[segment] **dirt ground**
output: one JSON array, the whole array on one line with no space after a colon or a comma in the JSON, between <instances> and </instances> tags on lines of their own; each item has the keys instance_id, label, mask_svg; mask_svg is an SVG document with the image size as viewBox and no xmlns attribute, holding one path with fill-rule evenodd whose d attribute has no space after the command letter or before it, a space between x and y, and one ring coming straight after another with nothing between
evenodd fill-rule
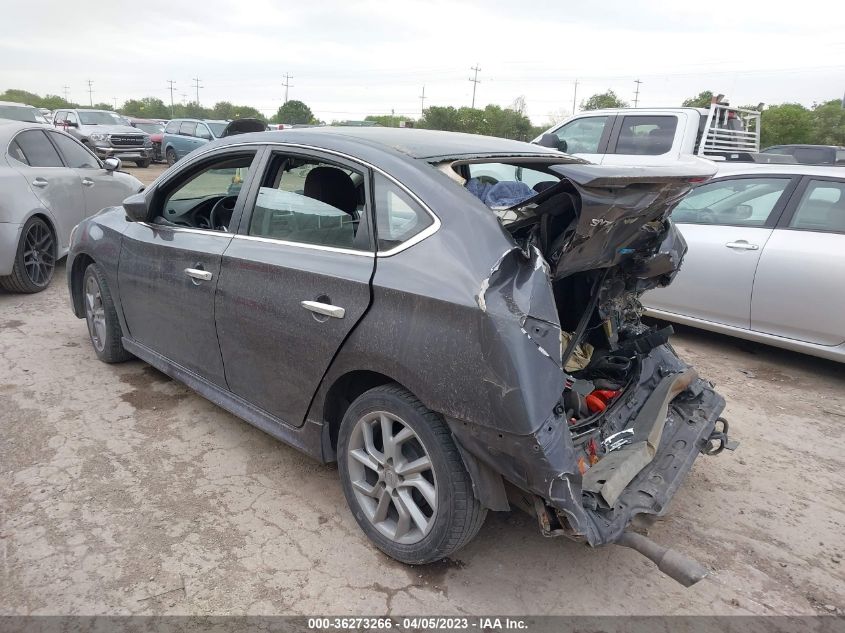
<instances>
[{"instance_id":1,"label":"dirt ground","mask_svg":"<svg viewBox=\"0 0 845 633\"><path fill-rule=\"evenodd\" d=\"M655 540L691 555L713 570L709 578L685 590L635 552L615 546L594 550L563 540L544 540L531 517L518 513L491 513L478 537L449 561L416 569L393 562L371 547L346 507L335 467L320 465L239 420L139 361L110 366L96 361L83 323L69 310L63 265L49 290L32 296L0 294L0 543L3 565L0 580L0 614L589 614L813 614L845 611L845 375L843 365L686 328L674 337L675 347L726 396L732 437L740 441L738 452L698 460L667 514L649 532ZM160 169L132 170L149 181Z\"/></svg>"}]
</instances>

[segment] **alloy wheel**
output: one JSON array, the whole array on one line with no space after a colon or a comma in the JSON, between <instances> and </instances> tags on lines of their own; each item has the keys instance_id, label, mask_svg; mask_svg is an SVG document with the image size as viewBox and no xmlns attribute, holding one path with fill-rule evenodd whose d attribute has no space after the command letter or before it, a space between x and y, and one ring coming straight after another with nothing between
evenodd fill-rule
<instances>
[{"instance_id":1,"label":"alloy wheel","mask_svg":"<svg viewBox=\"0 0 845 633\"><path fill-rule=\"evenodd\" d=\"M375 411L360 418L351 433L347 451L349 477L357 501L370 523L382 534L396 543L413 544L422 540L432 528L438 508L437 484L431 460L421 440L411 427L396 415L383 411Z\"/></svg>"},{"instance_id":2,"label":"alloy wheel","mask_svg":"<svg viewBox=\"0 0 845 633\"><path fill-rule=\"evenodd\" d=\"M30 227L25 237L25 243L23 255L23 262L26 273L31 282L37 286L42 287L47 285L52 277L55 265L54 246L54 239L50 230L42 221L36 221Z\"/></svg>"},{"instance_id":3,"label":"alloy wheel","mask_svg":"<svg viewBox=\"0 0 845 633\"><path fill-rule=\"evenodd\" d=\"M96 350L102 352L105 347L106 330L105 311L103 304L101 289L96 279L93 275L89 275L86 280L85 285L85 307L86 319L88 326L90 338Z\"/></svg>"}]
</instances>

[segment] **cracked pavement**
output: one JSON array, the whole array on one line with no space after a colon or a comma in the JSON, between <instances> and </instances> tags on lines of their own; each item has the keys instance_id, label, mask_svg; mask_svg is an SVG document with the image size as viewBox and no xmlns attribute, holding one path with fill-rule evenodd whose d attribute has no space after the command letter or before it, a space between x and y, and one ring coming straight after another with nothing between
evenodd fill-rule
<instances>
[{"instance_id":1,"label":"cracked pavement","mask_svg":"<svg viewBox=\"0 0 845 633\"><path fill-rule=\"evenodd\" d=\"M712 570L710 578L685 590L635 552L615 546L594 550L567 540L542 538L533 518L518 512L490 514L477 539L451 559L426 567L409 567L392 561L370 545L346 507L335 466L323 466L244 423L138 360L111 366L95 360L84 322L71 315L62 264L50 289L34 296L0 293L0 542L2 558L0 614L515 614L818 614L845 609L845 373L839 364L685 328L673 340L675 347L726 396L732 437L740 441L738 452L698 460L665 516L650 529L650 536L699 560Z\"/></svg>"}]
</instances>

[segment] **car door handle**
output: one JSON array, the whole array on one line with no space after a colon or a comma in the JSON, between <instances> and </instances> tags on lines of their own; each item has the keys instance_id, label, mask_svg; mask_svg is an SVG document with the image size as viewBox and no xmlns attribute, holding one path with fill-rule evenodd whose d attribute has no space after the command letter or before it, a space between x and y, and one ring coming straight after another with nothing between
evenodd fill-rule
<instances>
[{"instance_id":1,"label":"car door handle","mask_svg":"<svg viewBox=\"0 0 845 633\"><path fill-rule=\"evenodd\" d=\"M86 177L87 178L83 178L81 182L85 186L89 187L94 186L95 182L91 179Z\"/></svg>"},{"instance_id":2,"label":"car door handle","mask_svg":"<svg viewBox=\"0 0 845 633\"><path fill-rule=\"evenodd\" d=\"M209 271L205 271L200 269L186 268L184 271L187 276L198 280L205 281L209 281L213 278L213 274Z\"/></svg>"},{"instance_id":3,"label":"car door handle","mask_svg":"<svg viewBox=\"0 0 845 633\"><path fill-rule=\"evenodd\" d=\"M335 318L343 318L345 315L345 308L315 301L305 301L301 301L301 306L306 309L315 313Z\"/></svg>"},{"instance_id":4,"label":"car door handle","mask_svg":"<svg viewBox=\"0 0 845 633\"><path fill-rule=\"evenodd\" d=\"M48 181L42 177L38 177L33 180L31 184L36 187L43 188L48 186Z\"/></svg>"},{"instance_id":5,"label":"car door handle","mask_svg":"<svg viewBox=\"0 0 845 633\"><path fill-rule=\"evenodd\" d=\"M758 250L759 246L756 244L752 244L744 240L736 240L738 241L729 242L724 245L729 248L741 250Z\"/></svg>"}]
</instances>

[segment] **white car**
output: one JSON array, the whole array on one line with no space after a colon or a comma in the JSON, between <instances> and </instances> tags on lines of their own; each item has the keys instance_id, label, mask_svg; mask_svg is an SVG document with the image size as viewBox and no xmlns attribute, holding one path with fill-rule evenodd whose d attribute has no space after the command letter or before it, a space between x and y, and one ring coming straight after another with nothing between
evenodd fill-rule
<instances>
[{"instance_id":1,"label":"white car","mask_svg":"<svg viewBox=\"0 0 845 633\"><path fill-rule=\"evenodd\" d=\"M716 177L692 191L672 212L672 218L689 245L680 271L670 286L646 292L641 300L651 316L838 361L845 362L845 168L802 165L720 164Z\"/></svg>"},{"instance_id":2,"label":"white car","mask_svg":"<svg viewBox=\"0 0 845 633\"><path fill-rule=\"evenodd\" d=\"M117 171L120 167L120 159L112 158L102 162L80 143L68 134L36 123L0 119L0 253L0 288L13 292L33 293L45 289L52 279L56 261L66 255L72 228L81 221L104 208L120 204L127 197L143 189L141 182L129 174Z\"/></svg>"}]
</instances>

